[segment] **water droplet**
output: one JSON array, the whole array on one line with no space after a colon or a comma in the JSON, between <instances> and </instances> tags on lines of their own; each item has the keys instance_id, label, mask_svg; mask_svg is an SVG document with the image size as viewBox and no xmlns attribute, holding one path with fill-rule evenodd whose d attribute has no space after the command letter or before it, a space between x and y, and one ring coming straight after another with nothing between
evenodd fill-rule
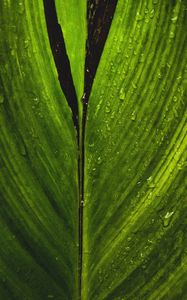
<instances>
[{"instance_id":1,"label":"water droplet","mask_svg":"<svg viewBox=\"0 0 187 300\"><path fill-rule=\"evenodd\" d=\"M124 88L121 88L120 93L120 100L123 100L121 101L125 100L126 96L125 93Z\"/></svg>"},{"instance_id":2,"label":"water droplet","mask_svg":"<svg viewBox=\"0 0 187 300\"><path fill-rule=\"evenodd\" d=\"M177 164L177 168L180 172L183 168L187 167L187 161L183 161L185 162L180 162Z\"/></svg>"},{"instance_id":3,"label":"water droplet","mask_svg":"<svg viewBox=\"0 0 187 300\"><path fill-rule=\"evenodd\" d=\"M106 106L105 111L106 113L110 113L111 110L109 106Z\"/></svg>"},{"instance_id":4,"label":"water droplet","mask_svg":"<svg viewBox=\"0 0 187 300\"><path fill-rule=\"evenodd\" d=\"M139 21L140 21L144 18L143 17L138 11L136 15L136 20Z\"/></svg>"},{"instance_id":5,"label":"water droplet","mask_svg":"<svg viewBox=\"0 0 187 300\"><path fill-rule=\"evenodd\" d=\"M170 31L169 36L170 39L173 39L175 36L174 32L172 31Z\"/></svg>"},{"instance_id":6,"label":"water droplet","mask_svg":"<svg viewBox=\"0 0 187 300\"><path fill-rule=\"evenodd\" d=\"M147 180L149 188L152 188L150 189L155 188L155 184L151 175Z\"/></svg>"},{"instance_id":7,"label":"water droplet","mask_svg":"<svg viewBox=\"0 0 187 300\"><path fill-rule=\"evenodd\" d=\"M95 147L94 146L94 143L90 143L89 146L91 148Z\"/></svg>"},{"instance_id":8,"label":"water droplet","mask_svg":"<svg viewBox=\"0 0 187 300\"><path fill-rule=\"evenodd\" d=\"M155 11L153 8L150 12L150 15L149 15L151 19L154 17Z\"/></svg>"},{"instance_id":9,"label":"water droplet","mask_svg":"<svg viewBox=\"0 0 187 300\"><path fill-rule=\"evenodd\" d=\"M134 121L136 120L136 113L134 111L131 115L131 120Z\"/></svg>"},{"instance_id":10,"label":"water droplet","mask_svg":"<svg viewBox=\"0 0 187 300\"><path fill-rule=\"evenodd\" d=\"M137 87L137 85L133 82L132 81L132 85L135 90Z\"/></svg>"},{"instance_id":11,"label":"water droplet","mask_svg":"<svg viewBox=\"0 0 187 300\"><path fill-rule=\"evenodd\" d=\"M84 201L82 199L80 203L82 207L83 205L84 207Z\"/></svg>"},{"instance_id":12,"label":"water droplet","mask_svg":"<svg viewBox=\"0 0 187 300\"><path fill-rule=\"evenodd\" d=\"M27 154L26 148L24 144L22 143L24 142L20 142L19 147L20 153L22 156L26 156Z\"/></svg>"},{"instance_id":13,"label":"water droplet","mask_svg":"<svg viewBox=\"0 0 187 300\"><path fill-rule=\"evenodd\" d=\"M19 14L23 14L25 9L24 10L24 6L22 2L19 2L18 5L18 10Z\"/></svg>"},{"instance_id":14,"label":"water droplet","mask_svg":"<svg viewBox=\"0 0 187 300\"><path fill-rule=\"evenodd\" d=\"M35 104L38 104L39 102L39 98L38 97L34 97L33 100Z\"/></svg>"},{"instance_id":15,"label":"water droplet","mask_svg":"<svg viewBox=\"0 0 187 300\"><path fill-rule=\"evenodd\" d=\"M158 78L161 79L162 77L162 75L160 71L158 74Z\"/></svg>"},{"instance_id":16,"label":"water droplet","mask_svg":"<svg viewBox=\"0 0 187 300\"><path fill-rule=\"evenodd\" d=\"M1 105L4 101L4 97L1 93L0 95L0 103Z\"/></svg>"},{"instance_id":17,"label":"water droplet","mask_svg":"<svg viewBox=\"0 0 187 300\"><path fill-rule=\"evenodd\" d=\"M16 53L15 49L12 49L10 53L12 55L10 56L15 56L16 54Z\"/></svg>"},{"instance_id":18,"label":"water droplet","mask_svg":"<svg viewBox=\"0 0 187 300\"><path fill-rule=\"evenodd\" d=\"M24 47L25 49L28 48L29 44L29 40L25 40L24 43Z\"/></svg>"},{"instance_id":19,"label":"water droplet","mask_svg":"<svg viewBox=\"0 0 187 300\"><path fill-rule=\"evenodd\" d=\"M139 58L139 62L141 63L145 61L144 53L141 53L140 57Z\"/></svg>"},{"instance_id":20,"label":"water droplet","mask_svg":"<svg viewBox=\"0 0 187 300\"><path fill-rule=\"evenodd\" d=\"M163 223L164 227L170 226L169 225L170 223L173 215L174 213L172 210L171 212L167 212L165 216L164 217Z\"/></svg>"},{"instance_id":21,"label":"water droplet","mask_svg":"<svg viewBox=\"0 0 187 300\"><path fill-rule=\"evenodd\" d=\"M175 16L171 18L172 23L176 23L178 19L178 16Z\"/></svg>"}]
</instances>

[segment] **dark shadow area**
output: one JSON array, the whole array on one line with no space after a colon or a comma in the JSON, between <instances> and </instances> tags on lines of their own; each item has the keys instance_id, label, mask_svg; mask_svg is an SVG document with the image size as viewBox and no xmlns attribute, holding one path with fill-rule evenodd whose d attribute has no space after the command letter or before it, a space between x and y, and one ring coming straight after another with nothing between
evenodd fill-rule
<instances>
[{"instance_id":1,"label":"dark shadow area","mask_svg":"<svg viewBox=\"0 0 187 300\"><path fill-rule=\"evenodd\" d=\"M55 2L54 0L43 0L46 20L47 27L49 39L53 55L57 70L58 74L59 81L64 94L70 107L72 111L74 124L76 128L79 134L78 115L78 103L75 89L71 73L70 65L68 57L66 52L62 29L58 23L57 15L56 11ZM77 133L77 138L79 135Z\"/></svg>"}]
</instances>

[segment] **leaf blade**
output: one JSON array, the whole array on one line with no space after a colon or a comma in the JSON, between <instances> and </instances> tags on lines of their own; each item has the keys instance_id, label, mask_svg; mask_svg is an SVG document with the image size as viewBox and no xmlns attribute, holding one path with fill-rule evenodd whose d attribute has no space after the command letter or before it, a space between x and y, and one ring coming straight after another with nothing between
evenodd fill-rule
<instances>
[{"instance_id":1,"label":"leaf blade","mask_svg":"<svg viewBox=\"0 0 187 300\"><path fill-rule=\"evenodd\" d=\"M71 113L60 87L48 39L43 6L42 2L34 4L27 0L23 2L5 1L1 4L1 15L3 23L1 34L1 46L0 50L2 61L0 68L1 80L1 97L5 101L1 104L1 159L2 163L0 177L1 185L0 189L2 205L1 214L1 242L4 246L1 250L1 262L2 272L1 277L3 284L1 292L11 299L29 297L29 299L45 299L49 298L66 299L77 297L78 289L77 275L78 257L77 251L78 235L78 201L77 150L75 129L73 125Z\"/></svg>"},{"instance_id":2,"label":"leaf blade","mask_svg":"<svg viewBox=\"0 0 187 300\"><path fill-rule=\"evenodd\" d=\"M186 115L185 102L186 98L185 81L185 67L187 58L184 49L187 39L185 31L185 5L179 1L174 3L148 2L134 3L118 1L114 18L109 35L96 76L92 90L88 110L88 118L86 130L85 189L84 225L83 244L85 248L83 275L83 284L86 288L83 292L83 299L131 299L138 297L152 299L161 292L163 299L167 291L170 298L169 290L172 272L166 262L169 255L169 248L174 253L170 261L174 261L177 257L182 256L182 264L176 265L185 277L185 267L186 262L184 233L185 229L185 198L186 182L181 183L185 175L186 145ZM185 295L185 280L180 279L181 295ZM171 239L172 235L182 240L172 244ZM157 261L154 257L159 250L162 254ZM152 270L154 265L155 271L155 282ZM161 273L167 278L161 279ZM156 248L157 242L161 247ZM159 264L165 266L159 268Z\"/></svg>"}]
</instances>

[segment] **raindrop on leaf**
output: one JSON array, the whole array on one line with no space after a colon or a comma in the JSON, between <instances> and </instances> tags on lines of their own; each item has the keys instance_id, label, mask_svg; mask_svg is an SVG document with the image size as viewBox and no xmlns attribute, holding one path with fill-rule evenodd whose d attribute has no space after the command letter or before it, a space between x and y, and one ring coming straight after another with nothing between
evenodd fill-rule
<instances>
[{"instance_id":1,"label":"raindrop on leaf","mask_svg":"<svg viewBox=\"0 0 187 300\"><path fill-rule=\"evenodd\" d=\"M171 31L169 35L169 38L172 39L176 36L175 35L173 31Z\"/></svg>"},{"instance_id":2,"label":"raindrop on leaf","mask_svg":"<svg viewBox=\"0 0 187 300\"><path fill-rule=\"evenodd\" d=\"M149 188L152 188L150 189L155 188L155 184L151 175L147 180Z\"/></svg>"},{"instance_id":3,"label":"raindrop on leaf","mask_svg":"<svg viewBox=\"0 0 187 300\"><path fill-rule=\"evenodd\" d=\"M22 2L19 2L18 5L18 12L19 14L23 14L25 9L24 10L24 6Z\"/></svg>"},{"instance_id":4,"label":"raindrop on leaf","mask_svg":"<svg viewBox=\"0 0 187 300\"><path fill-rule=\"evenodd\" d=\"M109 106L106 106L105 111L106 113L110 113L111 110Z\"/></svg>"},{"instance_id":5,"label":"raindrop on leaf","mask_svg":"<svg viewBox=\"0 0 187 300\"><path fill-rule=\"evenodd\" d=\"M97 159L97 163L100 164L102 163L101 157L98 157Z\"/></svg>"},{"instance_id":6,"label":"raindrop on leaf","mask_svg":"<svg viewBox=\"0 0 187 300\"><path fill-rule=\"evenodd\" d=\"M135 90L137 87L137 85L133 82L132 81L132 85Z\"/></svg>"},{"instance_id":7,"label":"raindrop on leaf","mask_svg":"<svg viewBox=\"0 0 187 300\"><path fill-rule=\"evenodd\" d=\"M28 48L29 44L29 40L25 40L24 43L24 47L25 49Z\"/></svg>"},{"instance_id":8,"label":"raindrop on leaf","mask_svg":"<svg viewBox=\"0 0 187 300\"><path fill-rule=\"evenodd\" d=\"M4 101L4 97L1 93L0 95L0 103L1 105Z\"/></svg>"},{"instance_id":9,"label":"raindrop on leaf","mask_svg":"<svg viewBox=\"0 0 187 300\"><path fill-rule=\"evenodd\" d=\"M163 223L164 227L170 226L168 225L170 224L173 214L174 214L173 210L172 212L167 212L165 216L164 217Z\"/></svg>"},{"instance_id":10,"label":"raindrop on leaf","mask_svg":"<svg viewBox=\"0 0 187 300\"><path fill-rule=\"evenodd\" d=\"M134 111L131 115L131 120L134 121L136 120L136 113Z\"/></svg>"},{"instance_id":11,"label":"raindrop on leaf","mask_svg":"<svg viewBox=\"0 0 187 300\"><path fill-rule=\"evenodd\" d=\"M125 100L126 96L125 98L125 93L124 88L121 88L120 93L120 100L123 100L121 101Z\"/></svg>"},{"instance_id":12,"label":"raindrop on leaf","mask_svg":"<svg viewBox=\"0 0 187 300\"><path fill-rule=\"evenodd\" d=\"M155 13L154 9L152 9L149 16L150 16L151 20L153 18Z\"/></svg>"},{"instance_id":13,"label":"raindrop on leaf","mask_svg":"<svg viewBox=\"0 0 187 300\"><path fill-rule=\"evenodd\" d=\"M176 23L178 19L178 16L175 16L171 18L172 23Z\"/></svg>"}]
</instances>

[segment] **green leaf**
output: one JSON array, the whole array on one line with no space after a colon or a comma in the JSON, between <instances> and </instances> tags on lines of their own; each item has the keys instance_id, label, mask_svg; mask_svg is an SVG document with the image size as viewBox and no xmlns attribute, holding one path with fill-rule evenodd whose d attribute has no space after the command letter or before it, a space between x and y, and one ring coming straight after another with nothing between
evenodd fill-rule
<instances>
[{"instance_id":1,"label":"green leaf","mask_svg":"<svg viewBox=\"0 0 187 300\"><path fill-rule=\"evenodd\" d=\"M0 188L1 210L0 259L1 286L0 299L76 299L78 292L77 282L78 254L77 246L78 242L78 159L76 135L67 101L62 93L49 44L42 1L8 1L1 1L0 8L1 13L0 50L1 63L0 68L1 79L0 84L1 98L0 111Z\"/></svg>"},{"instance_id":2,"label":"green leaf","mask_svg":"<svg viewBox=\"0 0 187 300\"><path fill-rule=\"evenodd\" d=\"M89 102L86 130L85 147L85 192L83 238L83 299L179 299L181 295L185 300L187 296L187 241L186 237L187 223L186 180L187 138L186 112L187 84L187 56L186 47L187 39L186 22L187 18L185 1L127 1L119 0L110 31L94 83Z\"/></svg>"},{"instance_id":3,"label":"green leaf","mask_svg":"<svg viewBox=\"0 0 187 300\"><path fill-rule=\"evenodd\" d=\"M72 122L72 113L61 90L48 38L44 12L43 1L21 1L5 0L0 2L0 196L1 203L0 234L0 299L6 300L23 299L88 300L187 299L187 204L186 199L187 133L186 110L187 86L187 6L184 0L118 1L112 24L94 81L88 107L85 136L83 148L77 145L77 134ZM57 14L63 33L79 104L79 125L82 130L81 116L82 112L81 98L83 94L86 32L86 1L72 1L55 0ZM80 175L84 175L84 199L81 199ZM83 200L83 220L79 218L79 199ZM80 248L82 252L80 271Z\"/></svg>"}]
</instances>

